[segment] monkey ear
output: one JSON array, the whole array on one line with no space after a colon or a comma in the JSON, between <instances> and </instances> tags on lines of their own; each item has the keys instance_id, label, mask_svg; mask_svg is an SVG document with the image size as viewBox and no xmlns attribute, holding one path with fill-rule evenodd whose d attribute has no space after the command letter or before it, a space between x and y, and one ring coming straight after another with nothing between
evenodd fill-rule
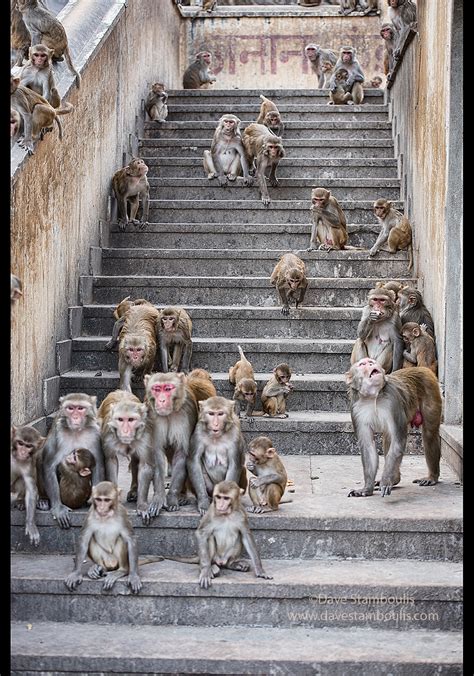
<instances>
[{"instance_id":1,"label":"monkey ear","mask_svg":"<svg viewBox=\"0 0 474 676\"><path fill-rule=\"evenodd\" d=\"M201 400L197 402L198 404L198 405L200 412L203 410L204 406L204 401Z\"/></svg>"},{"instance_id":2,"label":"monkey ear","mask_svg":"<svg viewBox=\"0 0 474 676\"><path fill-rule=\"evenodd\" d=\"M147 386L149 380L153 374L145 374L143 379L145 387Z\"/></svg>"},{"instance_id":3,"label":"monkey ear","mask_svg":"<svg viewBox=\"0 0 474 676\"><path fill-rule=\"evenodd\" d=\"M240 495L243 495L245 493L245 489L241 488L239 488Z\"/></svg>"},{"instance_id":4,"label":"monkey ear","mask_svg":"<svg viewBox=\"0 0 474 676\"><path fill-rule=\"evenodd\" d=\"M273 447L266 449L266 456L269 458L274 457L276 454L276 449Z\"/></svg>"},{"instance_id":5,"label":"monkey ear","mask_svg":"<svg viewBox=\"0 0 474 676\"><path fill-rule=\"evenodd\" d=\"M386 289L385 291L387 295L391 298L394 303L396 299L396 295L394 291L390 289Z\"/></svg>"},{"instance_id":6,"label":"monkey ear","mask_svg":"<svg viewBox=\"0 0 474 676\"><path fill-rule=\"evenodd\" d=\"M41 450L45 444L47 437L42 435L38 441L38 446L37 451Z\"/></svg>"},{"instance_id":7,"label":"monkey ear","mask_svg":"<svg viewBox=\"0 0 474 676\"><path fill-rule=\"evenodd\" d=\"M387 209L391 209L392 207L392 203L391 201L387 201L386 204Z\"/></svg>"},{"instance_id":8,"label":"monkey ear","mask_svg":"<svg viewBox=\"0 0 474 676\"><path fill-rule=\"evenodd\" d=\"M413 334L415 337L419 337L421 335L421 331L418 327L414 327L416 328L413 328Z\"/></svg>"},{"instance_id":9,"label":"monkey ear","mask_svg":"<svg viewBox=\"0 0 474 676\"><path fill-rule=\"evenodd\" d=\"M91 475L92 473L90 469L91 468L86 467L84 468L82 468L79 472L80 476L86 477L87 476Z\"/></svg>"},{"instance_id":10,"label":"monkey ear","mask_svg":"<svg viewBox=\"0 0 474 676\"><path fill-rule=\"evenodd\" d=\"M139 412L140 412L142 416L145 416L147 412L147 406L145 403L141 403L139 407Z\"/></svg>"},{"instance_id":11,"label":"monkey ear","mask_svg":"<svg viewBox=\"0 0 474 676\"><path fill-rule=\"evenodd\" d=\"M185 382L186 378L186 374L182 372L178 372L174 374L179 378L179 379L181 382Z\"/></svg>"},{"instance_id":12,"label":"monkey ear","mask_svg":"<svg viewBox=\"0 0 474 676\"><path fill-rule=\"evenodd\" d=\"M345 380L348 385L352 384L353 378L353 374L351 370L349 370L344 374L345 376Z\"/></svg>"}]
</instances>

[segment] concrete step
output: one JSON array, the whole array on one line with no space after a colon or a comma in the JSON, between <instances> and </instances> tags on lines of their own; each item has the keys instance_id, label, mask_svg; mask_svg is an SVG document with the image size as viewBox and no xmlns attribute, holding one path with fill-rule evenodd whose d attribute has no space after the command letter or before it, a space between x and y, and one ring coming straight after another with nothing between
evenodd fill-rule
<instances>
[{"instance_id":1,"label":"concrete step","mask_svg":"<svg viewBox=\"0 0 474 676\"><path fill-rule=\"evenodd\" d=\"M294 123L303 123L300 128L304 128L304 124L312 125L316 122L346 123L351 122L388 122L388 107L376 105L368 106L340 106L333 111L334 107L325 103L314 106L302 104L300 108L296 105L284 104L279 109L284 126L284 136L287 124L290 129L294 129ZM258 119L260 108L259 104L233 104L231 108L228 104L201 104L193 106L176 104L168 104L168 117L165 122L159 124L152 121L145 121L144 126L145 136L153 138L155 132L160 132L167 129L176 122L188 122L192 123L199 121L212 122L215 128L220 117L225 114L232 113L241 120L241 130ZM329 102L329 94L326 101Z\"/></svg>"},{"instance_id":2,"label":"concrete step","mask_svg":"<svg viewBox=\"0 0 474 676\"><path fill-rule=\"evenodd\" d=\"M37 622L32 626L24 622L12 622L11 676L64 676L71 673L71 664L90 676L116 673L145 676L161 674L260 674L288 676L307 676L312 673L328 676L380 676L386 672L396 676L431 676L435 671L442 676L457 676L463 673L462 632L436 632L411 628L409 641L406 634L395 630L354 628L349 632L340 628L315 629L304 627L281 628L265 627L222 627L217 634L215 628L190 626L118 625L103 624L102 617L100 623L82 623ZM37 646L41 646L40 672Z\"/></svg>"},{"instance_id":3,"label":"concrete step","mask_svg":"<svg viewBox=\"0 0 474 676\"><path fill-rule=\"evenodd\" d=\"M259 102L259 95L261 94L275 102L277 106L288 104L292 105L296 103L303 105L323 105L327 104L328 91L319 89L270 89L266 90L242 89L235 88L230 90L220 89L185 90L181 89L168 91L169 96L168 105L175 104L187 105L191 108L204 104L224 104L232 106L242 104L242 100ZM371 89L365 91L365 95L363 107L367 104L374 105L383 105L384 97L384 91ZM339 106L340 109L348 106Z\"/></svg>"}]
</instances>

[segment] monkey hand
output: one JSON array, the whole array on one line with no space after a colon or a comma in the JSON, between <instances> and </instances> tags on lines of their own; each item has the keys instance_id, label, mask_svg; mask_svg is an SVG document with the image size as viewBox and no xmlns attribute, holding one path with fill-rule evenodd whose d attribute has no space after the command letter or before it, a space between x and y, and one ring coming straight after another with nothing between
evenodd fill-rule
<instances>
[{"instance_id":1,"label":"monkey hand","mask_svg":"<svg viewBox=\"0 0 474 676\"><path fill-rule=\"evenodd\" d=\"M201 569L199 577L199 586L204 589L208 589L212 583L212 579L214 576L211 566L206 566Z\"/></svg>"},{"instance_id":2,"label":"monkey hand","mask_svg":"<svg viewBox=\"0 0 474 676\"><path fill-rule=\"evenodd\" d=\"M137 514L142 520L143 525L149 525L151 521L151 516L148 510L149 509L139 509L137 505Z\"/></svg>"},{"instance_id":3,"label":"monkey hand","mask_svg":"<svg viewBox=\"0 0 474 676\"><path fill-rule=\"evenodd\" d=\"M281 313L284 315L289 315L290 311L289 305L284 305L281 310Z\"/></svg>"},{"instance_id":4,"label":"monkey hand","mask_svg":"<svg viewBox=\"0 0 474 676\"><path fill-rule=\"evenodd\" d=\"M262 506L257 505L253 505L246 508L249 513L260 513L264 512L264 510Z\"/></svg>"},{"instance_id":5,"label":"monkey hand","mask_svg":"<svg viewBox=\"0 0 474 676\"><path fill-rule=\"evenodd\" d=\"M50 504L48 499L44 498L40 498L39 500L38 498L37 504L36 506L38 510L43 511L48 511L50 508Z\"/></svg>"},{"instance_id":6,"label":"monkey hand","mask_svg":"<svg viewBox=\"0 0 474 676\"><path fill-rule=\"evenodd\" d=\"M379 320L382 314L382 313L376 310L372 310L369 314L369 318L370 320L375 321Z\"/></svg>"},{"instance_id":7,"label":"monkey hand","mask_svg":"<svg viewBox=\"0 0 474 676\"><path fill-rule=\"evenodd\" d=\"M253 488L257 488L263 485L264 483L261 478L252 477L249 481L250 486Z\"/></svg>"},{"instance_id":8,"label":"monkey hand","mask_svg":"<svg viewBox=\"0 0 474 676\"><path fill-rule=\"evenodd\" d=\"M137 594L141 589L142 587L142 583L138 573L130 573L127 579L127 583L131 590L133 594Z\"/></svg>"},{"instance_id":9,"label":"monkey hand","mask_svg":"<svg viewBox=\"0 0 474 676\"><path fill-rule=\"evenodd\" d=\"M112 351L115 345L116 344L114 340L111 340L106 343L105 348L106 351Z\"/></svg>"},{"instance_id":10,"label":"monkey hand","mask_svg":"<svg viewBox=\"0 0 474 676\"><path fill-rule=\"evenodd\" d=\"M278 180L276 177L272 177L270 178L269 179L270 185L273 187L279 187L279 185L280 185Z\"/></svg>"},{"instance_id":11,"label":"monkey hand","mask_svg":"<svg viewBox=\"0 0 474 676\"><path fill-rule=\"evenodd\" d=\"M117 223L118 227L121 232L125 231L127 223L127 221L120 219Z\"/></svg>"},{"instance_id":12,"label":"monkey hand","mask_svg":"<svg viewBox=\"0 0 474 676\"><path fill-rule=\"evenodd\" d=\"M70 523L69 512L72 510L64 505L59 505L51 510L52 512L53 519L58 521L58 525L62 528L66 529L70 527Z\"/></svg>"},{"instance_id":13,"label":"monkey hand","mask_svg":"<svg viewBox=\"0 0 474 676\"><path fill-rule=\"evenodd\" d=\"M25 529L25 533L29 538L30 543L36 547L39 545L40 539L40 535L38 529L35 524L31 524L30 526L27 525Z\"/></svg>"},{"instance_id":14,"label":"monkey hand","mask_svg":"<svg viewBox=\"0 0 474 676\"><path fill-rule=\"evenodd\" d=\"M399 60L401 55L401 51L400 48L396 48L393 53L393 57L395 61Z\"/></svg>"},{"instance_id":15,"label":"monkey hand","mask_svg":"<svg viewBox=\"0 0 474 676\"><path fill-rule=\"evenodd\" d=\"M151 519L152 518L158 516L161 510L164 506L164 500L157 500L153 499L149 505L148 509L148 513Z\"/></svg>"},{"instance_id":16,"label":"monkey hand","mask_svg":"<svg viewBox=\"0 0 474 676\"><path fill-rule=\"evenodd\" d=\"M210 500L206 497L204 497L199 500L198 499L198 504L197 506L201 516L203 516L207 512L210 505Z\"/></svg>"},{"instance_id":17,"label":"monkey hand","mask_svg":"<svg viewBox=\"0 0 474 676\"><path fill-rule=\"evenodd\" d=\"M148 225L148 221L138 221L137 223L139 231L140 230L144 230Z\"/></svg>"},{"instance_id":18,"label":"monkey hand","mask_svg":"<svg viewBox=\"0 0 474 676\"><path fill-rule=\"evenodd\" d=\"M378 250L374 247L371 249L370 249L369 253L369 257L372 257L376 255L374 254L376 254Z\"/></svg>"},{"instance_id":19,"label":"monkey hand","mask_svg":"<svg viewBox=\"0 0 474 676\"><path fill-rule=\"evenodd\" d=\"M254 181L253 182L253 177L249 175L243 179L243 182L244 186L252 186Z\"/></svg>"},{"instance_id":20,"label":"monkey hand","mask_svg":"<svg viewBox=\"0 0 474 676\"><path fill-rule=\"evenodd\" d=\"M179 510L179 504L177 496L171 495L171 497L168 493L167 499L167 503L166 507L167 511L175 511Z\"/></svg>"},{"instance_id":21,"label":"monkey hand","mask_svg":"<svg viewBox=\"0 0 474 676\"><path fill-rule=\"evenodd\" d=\"M83 578L82 573L74 571L66 577L64 581L66 586L69 591L74 591L74 589L78 587L82 582Z\"/></svg>"},{"instance_id":22,"label":"monkey hand","mask_svg":"<svg viewBox=\"0 0 474 676\"><path fill-rule=\"evenodd\" d=\"M225 187L227 184L227 177L223 175L219 175L221 176L217 176L219 184L221 187Z\"/></svg>"},{"instance_id":23,"label":"monkey hand","mask_svg":"<svg viewBox=\"0 0 474 676\"><path fill-rule=\"evenodd\" d=\"M269 575L262 569L261 571L255 572L255 576L260 578L267 579L273 579L273 576Z\"/></svg>"},{"instance_id":24,"label":"monkey hand","mask_svg":"<svg viewBox=\"0 0 474 676\"><path fill-rule=\"evenodd\" d=\"M270 197L268 196L262 196L262 202L265 207L268 207L271 201Z\"/></svg>"}]
</instances>

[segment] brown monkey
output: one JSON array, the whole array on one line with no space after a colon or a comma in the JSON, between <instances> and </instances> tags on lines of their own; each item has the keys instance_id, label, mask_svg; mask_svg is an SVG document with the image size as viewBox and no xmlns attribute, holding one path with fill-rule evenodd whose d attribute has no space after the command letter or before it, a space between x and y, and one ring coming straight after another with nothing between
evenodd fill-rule
<instances>
[{"instance_id":1,"label":"brown monkey","mask_svg":"<svg viewBox=\"0 0 474 676\"><path fill-rule=\"evenodd\" d=\"M276 170L280 161L285 155L285 151L282 143L282 139L270 132L266 126L256 123L252 123L245 128L242 137L242 141L248 160L250 167L255 161L255 173L263 204L268 207L270 201L265 174L268 167L270 170L268 180L273 187L278 187L279 185L276 175Z\"/></svg>"},{"instance_id":2,"label":"brown monkey","mask_svg":"<svg viewBox=\"0 0 474 676\"><path fill-rule=\"evenodd\" d=\"M115 172L112 178L112 186L116 199L116 205L113 206L112 220L116 219L115 206L118 210L118 225L120 230L124 231L128 222L138 225L142 229L147 225L149 212L149 183L146 175L149 169L142 158L133 158L129 164ZM140 197L142 201L142 216L141 220L136 218L139 206ZM128 215L127 210L128 204L130 207L130 214Z\"/></svg>"},{"instance_id":3,"label":"brown monkey","mask_svg":"<svg viewBox=\"0 0 474 676\"><path fill-rule=\"evenodd\" d=\"M61 528L70 528L69 509L61 502L57 472L58 467L63 460L78 447L86 448L93 454L96 464L92 471L92 483L96 484L104 479L104 462L100 436L100 426L97 418L96 401L97 397L81 393L72 393L59 398L59 410L47 437L43 451L42 474L45 489L50 502L52 515Z\"/></svg>"},{"instance_id":4,"label":"brown monkey","mask_svg":"<svg viewBox=\"0 0 474 676\"><path fill-rule=\"evenodd\" d=\"M385 199L379 199L374 202L373 207L374 213L381 227L380 233L374 245L369 252L370 257L374 256L383 246L387 242L389 252L392 253L408 248L409 256L408 270L412 270L413 264L412 239L412 231L411 226L407 218L399 211L392 207L392 202Z\"/></svg>"},{"instance_id":5,"label":"brown monkey","mask_svg":"<svg viewBox=\"0 0 474 676\"><path fill-rule=\"evenodd\" d=\"M130 305L127 297L115 308L114 315L117 320L114 325L111 340L106 344L105 349L110 351L119 341L119 359L120 389L132 391L131 384L132 376L141 379L145 373L151 373L155 362L157 346L156 335L156 328L159 317L159 312L149 301L141 300Z\"/></svg>"},{"instance_id":6,"label":"brown monkey","mask_svg":"<svg viewBox=\"0 0 474 676\"><path fill-rule=\"evenodd\" d=\"M240 129L240 119L234 115L228 114L220 118L213 137L210 150L205 150L203 156L203 166L209 180L216 178L221 186L226 186L227 180L235 181L237 176L242 174L244 185L251 185L253 180L249 174L249 168L242 141Z\"/></svg>"},{"instance_id":7,"label":"brown monkey","mask_svg":"<svg viewBox=\"0 0 474 676\"><path fill-rule=\"evenodd\" d=\"M346 15L348 15L356 10L358 4L358 0L340 0L340 5L339 14Z\"/></svg>"},{"instance_id":8,"label":"brown monkey","mask_svg":"<svg viewBox=\"0 0 474 676\"><path fill-rule=\"evenodd\" d=\"M265 436L259 436L249 443L248 451L249 459L246 464L247 469L256 476L249 479L249 495L254 506L248 508L249 512L260 513L267 510L263 508L267 506L272 510L277 510L287 485L287 472L270 438Z\"/></svg>"},{"instance_id":9,"label":"brown monkey","mask_svg":"<svg viewBox=\"0 0 474 676\"><path fill-rule=\"evenodd\" d=\"M62 503L71 509L77 509L83 506L91 496L92 486L91 474L95 464L95 459L88 449L82 448L78 448L71 452L58 466L60 498Z\"/></svg>"},{"instance_id":10,"label":"brown monkey","mask_svg":"<svg viewBox=\"0 0 474 676\"><path fill-rule=\"evenodd\" d=\"M408 322L415 322L426 327L427 332L435 341L434 324L431 314L424 303L421 292L414 288L409 286L404 286L399 292L398 296L399 312L402 326Z\"/></svg>"},{"instance_id":11,"label":"brown monkey","mask_svg":"<svg viewBox=\"0 0 474 676\"><path fill-rule=\"evenodd\" d=\"M321 48L319 45L311 43L306 45L304 49L305 55L310 62L311 68L318 78L318 87L323 89L325 80L321 65L323 61L328 61L334 65L337 60L337 55L333 50Z\"/></svg>"},{"instance_id":12,"label":"brown monkey","mask_svg":"<svg viewBox=\"0 0 474 676\"><path fill-rule=\"evenodd\" d=\"M391 281L387 282L383 281L380 281L375 283L375 288L378 289L392 290L395 295L395 301L398 302L398 295L405 285L403 283L395 281Z\"/></svg>"},{"instance_id":13,"label":"brown monkey","mask_svg":"<svg viewBox=\"0 0 474 676\"><path fill-rule=\"evenodd\" d=\"M387 376L382 367L372 359L365 358L354 364L346 374L346 381L350 387L348 391L351 402L351 416L361 453L364 470L364 488L350 490L349 497L372 496L378 465L378 457L373 432L382 432L385 464L380 484L382 497L390 495L392 487L400 482L400 464L406 447L409 423L418 426L422 425L422 435L424 451L428 469L428 476L413 481L418 484L431 486L439 482L440 444L439 428L441 420L442 402L438 380L431 370L420 366L401 370Z\"/></svg>"},{"instance_id":14,"label":"brown monkey","mask_svg":"<svg viewBox=\"0 0 474 676\"><path fill-rule=\"evenodd\" d=\"M20 279L15 275L11 272L11 305L13 305L15 301L20 299L23 294L22 287L22 283Z\"/></svg>"},{"instance_id":15,"label":"brown monkey","mask_svg":"<svg viewBox=\"0 0 474 676\"><path fill-rule=\"evenodd\" d=\"M47 9L43 5L39 0L17 0L19 9L23 16L23 20L27 28L31 35L31 45L42 44L53 50L52 58L56 61L61 61L65 59L69 69L75 76L76 85L79 89L81 82L81 77L73 65L68 43L66 32L61 22Z\"/></svg>"},{"instance_id":16,"label":"brown monkey","mask_svg":"<svg viewBox=\"0 0 474 676\"><path fill-rule=\"evenodd\" d=\"M213 382L211 374L204 369L198 368L192 370L187 376L186 381L189 388L192 392L195 398L196 402L207 400L208 398L217 396L217 392Z\"/></svg>"},{"instance_id":17,"label":"brown monkey","mask_svg":"<svg viewBox=\"0 0 474 676\"><path fill-rule=\"evenodd\" d=\"M336 198L332 195L330 191L323 188L313 188L311 195L312 207L312 217L313 223L310 242L309 251L317 249L329 251L333 249L340 250L348 248L347 244L348 238L346 219L344 214Z\"/></svg>"},{"instance_id":18,"label":"brown monkey","mask_svg":"<svg viewBox=\"0 0 474 676\"><path fill-rule=\"evenodd\" d=\"M142 586L138 571L138 552L136 540L126 508L119 501L120 491L116 485L108 481L103 481L92 487L92 504L88 512L80 533L77 545L74 570L65 579L65 584L70 591L74 591L81 583L83 578L81 571L83 561L87 556L95 563L89 569L87 574L89 578L94 579L105 577L102 589L104 591L110 590L119 578L127 576L127 583L133 593L138 593Z\"/></svg>"},{"instance_id":19,"label":"brown monkey","mask_svg":"<svg viewBox=\"0 0 474 676\"><path fill-rule=\"evenodd\" d=\"M145 110L150 118L152 120L161 123L165 121L168 114L168 109L167 105L168 95L165 89L165 85L162 83L153 83L150 91L145 102Z\"/></svg>"},{"instance_id":20,"label":"brown monkey","mask_svg":"<svg viewBox=\"0 0 474 676\"><path fill-rule=\"evenodd\" d=\"M382 79L380 76L374 76L370 81L370 87L373 88L377 88L375 89L381 88L383 80Z\"/></svg>"},{"instance_id":21,"label":"brown monkey","mask_svg":"<svg viewBox=\"0 0 474 676\"><path fill-rule=\"evenodd\" d=\"M401 55L401 48L410 29L415 29L417 21L417 11L415 3L411 0L387 0L388 8L387 17L392 23L397 33L397 38L395 48L393 54L394 61L397 61Z\"/></svg>"},{"instance_id":22,"label":"brown monkey","mask_svg":"<svg viewBox=\"0 0 474 676\"><path fill-rule=\"evenodd\" d=\"M229 370L228 375L230 383L235 385L233 399L239 402L239 407L238 416L240 417L244 402L246 406L245 416L248 417L252 415L256 403L257 385L255 380L253 367L246 357L240 345L237 345L240 354L240 358Z\"/></svg>"},{"instance_id":23,"label":"brown monkey","mask_svg":"<svg viewBox=\"0 0 474 676\"><path fill-rule=\"evenodd\" d=\"M286 411L286 399L293 389L293 385L289 382L291 377L291 371L289 366L285 363L281 363L273 369L273 375L269 380L264 387L261 395L262 407L265 415L273 417L285 418L289 417Z\"/></svg>"},{"instance_id":24,"label":"brown monkey","mask_svg":"<svg viewBox=\"0 0 474 676\"><path fill-rule=\"evenodd\" d=\"M333 74L334 70L334 64L327 60L323 60L321 64L321 70L324 77L323 88L329 88L331 78Z\"/></svg>"},{"instance_id":25,"label":"brown monkey","mask_svg":"<svg viewBox=\"0 0 474 676\"><path fill-rule=\"evenodd\" d=\"M204 51L196 54L195 60L186 70L183 76L183 89L199 89L204 85L208 86L216 81L216 77L209 70L212 60L212 56L210 52Z\"/></svg>"},{"instance_id":26,"label":"brown monkey","mask_svg":"<svg viewBox=\"0 0 474 676\"><path fill-rule=\"evenodd\" d=\"M203 0L203 3L202 10L205 11L211 12L216 8L217 4L217 0Z\"/></svg>"},{"instance_id":27,"label":"brown monkey","mask_svg":"<svg viewBox=\"0 0 474 676\"><path fill-rule=\"evenodd\" d=\"M41 452L46 438L41 436L37 430L31 426L16 427L12 424L11 433L11 493L17 496L16 507L21 510L26 509L25 532L31 544L38 546L41 537L35 522L36 503L38 498L37 477L37 467L36 456Z\"/></svg>"},{"instance_id":28,"label":"brown monkey","mask_svg":"<svg viewBox=\"0 0 474 676\"><path fill-rule=\"evenodd\" d=\"M198 506L201 515L205 514L210 504L209 498L213 493L214 486L221 481L235 481L245 491L247 484L247 476L245 468L245 451L246 445L241 431L240 422L234 411L235 402L220 396L214 396L199 402L199 417L190 444L190 453L188 463L188 473L197 496Z\"/></svg>"},{"instance_id":29,"label":"brown monkey","mask_svg":"<svg viewBox=\"0 0 474 676\"><path fill-rule=\"evenodd\" d=\"M349 74L346 68L338 68L337 71L333 71L333 75L332 79L333 85L329 94L330 98L328 105L336 105L353 104L352 95L347 89L347 83L349 76Z\"/></svg>"},{"instance_id":30,"label":"brown monkey","mask_svg":"<svg viewBox=\"0 0 474 676\"><path fill-rule=\"evenodd\" d=\"M260 98L262 101L260 111L256 123L264 125L277 136L282 136L284 129L280 114L276 104L261 94Z\"/></svg>"},{"instance_id":31,"label":"brown monkey","mask_svg":"<svg viewBox=\"0 0 474 676\"><path fill-rule=\"evenodd\" d=\"M402 325L402 336L407 347L403 353L404 358L403 367L407 367L420 366L429 368L437 376L437 370L436 347L433 339L417 322L408 322Z\"/></svg>"},{"instance_id":32,"label":"brown monkey","mask_svg":"<svg viewBox=\"0 0 474 676\"><path fill-rule=\"evenodd\" d=\"M383 23L380 29L380 35L384 41L384 46L383 67L384 73L387 77L387 81L391 79L391 73L393 70L395 61L393 56L397 39L397 32L392 23Z\"/></svg>"},{"instance_id":33,"label":"brown monkey","mask_svg":"<svg viewBox=\"0 0 474 676\"><path fill-rule=\"evenodd\" d=\"M333 76L331 80L330 87L331 91L334 91L336 84L335 75L340 67L347 69L349 75L346 84L346 91L351 93L354 104L361 104L364 99L364 91L362 85L365 78L359 62L356 57L356 52L355 48L348 46L343 46L340 50L340 55L335 67Z\"/></svg>"},{"instance_id":34,"label":"brown monkey","mask_svg":"<svg viewBox=\"0 0 474 676\"><path fill-rule=\"evenodd\" d=\"M60 96L57 90L53 73L52 60L53 51L44 45L40 44L30 47L29 52L29 60L23 67L19 75L21 84L33 90L42 96L55 108L59 108L61 104Z\"/></svg>"},{"instance_id":35,"label":"brown monkey","mask_svg":"<svg viewBox=\"0 0 474 676\"><path fill-rule=\"evenodd\" d=\"M401 334L401 321L396 307L394 291L384 289L371 289L368 294L368 304L362 309L362 317L358 326L358 337L353 347L351 358L351 364L367 357L375 360L383 367L386 372L395 371L402 367L404 343Z\"/></svg>"},{"instance_id":36,"label":"brown monkey","mask_svg":"<svg viewBox=\"0 0 474 676\"><path fill-rule=\"evenodd\" d=\"M291 253L287 253L282 255L280 259L275 266L270 277L270 283L275 286L278 292L279 299L282 305L281 313L289 316L290 308L289 304L291 300L295 300L295 309L303 303L308 284L304 262L297 256Z\"/></svg>"},{"instance_id":37,"label":"brown monkey","mask_svg":"<svg viewBox=\"0 0 474 676\"><path fill-rule=\"evenodd\" d=\"M10 31L11 35L10 44L12 50L16 50L16 59L13 65L22 66L24 59L28 59L28 53L31 42L31 38L30 33L25 24L21 13L18 8L17 0L11 0L11 18Z\"/></svg>"},{"instance_id":38,"label":"brown monkey","mask_svg":"<svg viewBox=\"0 0 474 676\"><path fill-rule=\"evenodd\" d=\"M11 127L10 125L11 136L14 140L14 142L16 141L22 132L23 128L22 120L21 116L17 110L11 108Z\"/></svg>"},{"instance_id":39,"label":"brown monkey","mask_svg":"<svg viewBox=\"0 0 474 676\"><path fill-rule=\"evenodd\" d=\"M188 372L192 355L192 322L190 317L186 311L180 307L169 306L160 311L158 320L156 326L156 333L159 345L162 370L165 374L169 371L179 371Z\"/></svg>"}]
</instances>

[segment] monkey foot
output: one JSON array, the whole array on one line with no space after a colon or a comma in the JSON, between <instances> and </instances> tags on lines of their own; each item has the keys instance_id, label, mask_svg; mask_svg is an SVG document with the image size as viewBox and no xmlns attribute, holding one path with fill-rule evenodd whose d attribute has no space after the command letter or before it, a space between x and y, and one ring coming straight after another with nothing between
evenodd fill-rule
<instances>
[{"instance_id":1,"label":"monkey foot","mask_svg":"<svg viewBox=\"0 0 474 676\"><path fill-rule=\"evenodd\" d=\"M247 562L239 560L237 561L227 563L225 567L228 569L243 572L247 572L250 570L250 566Z\"/></svg>"},{"instance_id":2,"label":"monkey foot","mask_svg":"<svg viewBox=\"0 0 474 676\"><path fill-rule=\"evenodd\" d=\"M217 178L217 173L213 172L212 172L207 175L208 180L212 180L213 178Z\"/></svg>"},{"instance_id":3,"label":"monkey foot","mask_svg":"<svg viewBox=\"0 0 474 676\"><path fill-rule=\"evenodd\" d=\"M89 568L87 572L88 577L91 579L100 579L105 573L105 571L103 567L98 564L95 564Z\"/></svg>"},{"instance_id":4,"label":"monkey foot","mask_svg":"<svg viewBox=\"0 0 474 676\"><path fill-rule=\"evenodd\" d=\"M149 525L151 521L151 517L148 511L149 510L141 510L137 509L137 514L142 520L143 525Z\"/></svg>"},{"instance_id":5,"label":"monkey foot","mask_svg":"<svg viewBox=\"0 0 474 676\"><path fill-rule=\"evenodd\" d=\"M50 507L50 504L48 499L39 499L37 502L37 509L41 511L48 511Z\"/></svg>"},{"instance_id":6,"label":"monkey foot","mask_svg":"<svg viewBox=\"0 0 474 676\"><path fill-rule=\"evenodd\" d=\"M257 505L253 505L249 507L247 507L247 511L250 513L253 513L258 514L263 512L264 511L262 507Z\"/></svg>"},{"instance_id":7,"label":"monkey foot","mask_svg":"<svg viewBox=\"0 0 474 676\"><path fill-rule=\"evenodd\" d=\"M236 180L237 176L233 174L227 174L227 176L228 180L233 182L234 181Z\"/></svg>"},{"instance_id":8,"label":"monkey foot","mask_svg":"<svg viewBox=\"0 0 474 676\"><path fill-rule=\"evenodd\" d=\"M433 486L437 484L438 480L433 479L429 477L424 477L426 478L422 478L413 480L413 483L415 483L421 486Z\"/></svg>"},{"instance_id":9,"label":"monkey foot","mask_svg":"<svg viewBox=\"0 0 474 676\"><path fill-rule=\"evenodd\" d=\"M358 489L353 489L348 493L348 497L367 497L372 495L373 491L372 490Z\"/></svg>"},{"instance_id":10,"label":"monkey foot","mask_svg":"<svg viewBox=\"0 0 474 676\"><path fill-rule=\"evenodd\" d=\"M25 505L24 500L18 499L15 504L16 509L17 509L20 511L24 511L25 509Z\"/></svg>"},{"instance_id":11,"label":"monkey foot","mask_svg":"<svg viewBox=\"0 0 474 676\"><path fill-rule=\"evenodd\" d=\"M137 491L135 490L130 490L127 494L127 499L126 497L127 502L136 502L137 498Z\"/></svg>"}]
</instances>

